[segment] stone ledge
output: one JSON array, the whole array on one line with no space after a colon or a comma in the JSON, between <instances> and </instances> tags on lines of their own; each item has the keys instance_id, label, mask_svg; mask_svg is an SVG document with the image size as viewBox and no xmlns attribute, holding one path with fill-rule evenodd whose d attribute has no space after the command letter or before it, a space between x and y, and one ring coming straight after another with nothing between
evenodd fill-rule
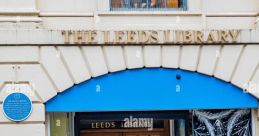
<instances>
[{"instance_id":1,"label":"stone ledge","mask_svg":"<svg viewBox=\"0 0 259 136\"><path fill-rule=\"evenodd\" d=\"M109 11L107 12L98 12L97 15L102 16L123 16L127 15L132 16L202 16L202 13L200 12L181 11L140 11L142 12L138 11L129 11L131 12L127 11Z\"/></svg>"},{"instance_id":2,"label":"stone ledge","mask_svg":"<svg viewBox=\"0 0 259 136\"><path fill-rule=\"evenodd\" d=\"M1 10L0 8L0 15L3 16L38 16L40 12L37 10L33 10L29 9L25 10Z\"/></svg>"},{"instance_id":3,"label":"stone ledge","mask_svg":"<svg viewBox=\"0 0 259 136\"><path fill-rule=\"evenodd\" d=\"M31 16L33 17L27 16L9 16L11 17L7 16L9 17L0 17L0 22L42 22L42 19L38 17L35 17Z\"/></svg>"},{"instance_id":4,"label":"stone ledge","mask_svg":"<svg viewBox=\"0 0 259 136\"><path fill-rule=\"evenodd\" d=\"M70 13L62 12L42 12L38 15L41 17L94 17L94 13L89 12L91 13L80 13L74 12L72 13L68 12Z\"/></svg>"},{"instance_id":5,"label":"stone ledge","mask_svg":"<svg viewBox=\"0 0 259 136\"><path fill-rule=\"evenodd\" d=\"M258 13L254 12L246 12L248 13L241 12L243 13L237 12L229 12L227 13L208 13L207 12L206 17L254 17L258 16Z\"/></svg>"}]
</instances>

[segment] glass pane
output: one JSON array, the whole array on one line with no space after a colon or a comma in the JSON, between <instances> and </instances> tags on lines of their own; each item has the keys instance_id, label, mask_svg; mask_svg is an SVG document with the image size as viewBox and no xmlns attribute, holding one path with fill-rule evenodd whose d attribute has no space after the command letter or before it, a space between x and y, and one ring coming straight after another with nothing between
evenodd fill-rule
<instances>
[{"instance_id":1,"label":"glass pane","mask_svg":"<svg viewBox=\"0 0 259 136\"><path fill-rule=\"evenodd\" d=\"M119 9L126 10L150 10L154 9L158 10L165 9L171 10L169 9L177 9L187 7L183 4L187 2L183 2L186 0L111 0L111 9L114 10L121 10Z\"/></svg>"},{"instance_id":2,"label":"glass pane","mask_svg":"<svg viewBox=\"0 0 259 136\"><path fill-rule=\"evenodd\" d=\"M185 126L186 128L185 122L186 124L185 120L181 119L180 120L176 120L174 121L175 125L174 123L175 130L174 128L175 132L175 136L185 136Z\"/></svg>"},{"instance_id":3,"label":"glass pane","mask_svg":"<svg viewBox=\"0 0 259 136\"><path fill-rule=\"evenodd\" d=\"M112 0L112 4L111 2L112 6L112 8L121 8L122 6L122 0Z\"/></svg>"},{"instance_id":4,"label":"glass pane","mask_svg":"<svg viewBox=\"0 0 259 136\"><path fill-rule=\"evenodd\" d=\"M236 136L251 136L252 134L251 119L251 110L249 109L242 109L236 110L233 109L229 110L194 110L193 113L193 135L195 136L208 135L223 136L227 135Z\"/></svg>"},{"instance_id":5,"label":"glass pane","mask_svg":"<svg viewBox=\"0 0 259 136\"><path fill-rule=\"evenodd\" d=\"M178 0L167 0L167 8L178 8Z\"/></svg>"}]
</instances>

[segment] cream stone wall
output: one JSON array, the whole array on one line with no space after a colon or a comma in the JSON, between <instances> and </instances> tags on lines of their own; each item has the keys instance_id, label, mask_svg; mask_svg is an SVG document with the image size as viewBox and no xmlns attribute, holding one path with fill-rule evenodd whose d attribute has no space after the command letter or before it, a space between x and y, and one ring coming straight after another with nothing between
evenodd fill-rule
<instances>
[{"instance_id":1,"label":"cream stone wall","mask_svg":"<svg viewBox=\"0 0 259 136\"><path fill-rule=\"evenodd\" d=\"M31 84L34 84L34 88L39 97L42 102L45 102L54 96L59 92L61 92L74 85L93 77L103 75L109 72L114 72L124 70L127 68L131 69L143 67L156 67L179 68L192 71L197 71L204 74L211 75L231 83L241 88L246 89L245 84L250 82L259 83L259 73L258 69L259 61L259 45L215 45L199 46L195 45L175 46L108 46L104 47L100 46L87 47L43 46L40 47L36 46L0 46L0 52L1 86L14 81L14 68L15 64L19 67L17 77L19 81ZM259 91L250 92L259 98Z\"/></svg>"},{"instance_id":2,"label":"cream stone wall","mask_svg":"<svg viewBox=\"0 0 259 136\"><path fill-rule=\"evenodd\" d=\"M93 77L103 75L109 72L114 72L124 70L127 68L131 69L145 67L155 67L178 68L186 70L195 71L209 75L213 75L218 78L231 83L243 89L247 89L245 85L250 82L259 84L259 73L258 69L259 61L259 45L215 45L199 46L195 45L177 46L120 46L115 46L104 47L100 46L88 47L42 46L41 47L35 46L0 46L0 58L1 86L5 85L6 82L12 82L14 78L14 71L13 66L17 65L19 67L18 72L18 80L22 82L27 82L33 86L40 99L45 102L54 96L59 92L61 92L74 85ZM253 95L259 97L259 90L250 90Z\"/></svg>"},{"instance_id":3,"label":"cream stone wall","mask_svg":"<svg viewBox=\"0 0 259 136\"><path fill-rule=\"evenodd\" d=\"M111 12L109 6L109 0L4 0L0 0L0 105L6 96L17 89L27 94L33 100L33 111L30 117L22 123L13 123L5 118L0 107L0 136L47 136L46 130L48 129L45 117L45 102L74 85L78 84L91 78L103 75L109 72L114 72L129 69L149 67L179 68L197 72L216 77L244 89L246 89L253 95L259 98L259 87L255 88L249 86L259 84L259 0L188 0L188 11L145 11L141 12L135 11L125 11ZM230 45L221 45L199 46L195 45L181 46L123 46L119 45L106 47L99 46L93 47L63 46L55 46L55 44L64 44L64 38L61 34L61 30L88 30L90 29L103 30L108 29L112 30L131 29L151 30L152 29L160 30L171 29L197 30L218 29L244 29L240 37L238 42L244 44ZM19 83L13 84L16 77ZM39 44L49 45L51 46L38 46ZM251 45L244 43L258 43ZM17 74L15 74L15 66L17 69Z\"/></svg>"}]
</instances>

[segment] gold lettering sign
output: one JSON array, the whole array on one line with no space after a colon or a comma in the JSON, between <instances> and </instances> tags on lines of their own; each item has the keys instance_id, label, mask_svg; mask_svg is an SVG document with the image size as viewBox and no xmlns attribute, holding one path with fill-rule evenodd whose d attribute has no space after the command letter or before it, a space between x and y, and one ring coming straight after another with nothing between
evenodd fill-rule
<instances>
[{"instance_id":1,"label":"gold lettering sign","mask_svg":"<svg viewBox=\"0 0 259 136\"><path fill-rule=\"evenodd\" d=\"M69 31L62 31L62 35L65 35L65 44L69 44L70 42L70 36L71 32Z\"/></svg>"},{"instance_id":2,"label":"gold lettering sign","mask_svg":"<svg viewBox=\"0 0 259 136\"><path fill-rule=\"evenodd\" d=\"M181 40L182 32L183 31L175 31L175 40L176 38L175 42L178 43L182 43L184 41Z\"/></svg>"},{"instance_id":3,"label":"gold lettering sign","mask_svg":"<svg viewBox=\"0 0 259 136\"><path fill-rule=\"evenodd\" d=\"M170 31L168 30L163 32L164 34L163 38L164 36L164 43L169 43L170 41Z\"/></svg>"},{"instance_id":4,"label":"gold lettering sign","mask_svg":"<svg viewBox=\"0 0 259 136\"><path fill-rule=\"evenodd\" d=\"M153 43L158 43L159 41L158 32L156 31L151 31L150 36L150 42Z\"/></svg>"},{"instance_id":5,"label":"gold lettering sign","mask_svg":"<svg viewBox=\"0 0 259 136\"><path fill-rule=\"evenodd\" d=\"M194 43L203 43L204 39L204 34L200 31L195 31L194 34Z\"/></svg>"},{"instance_id":6,"label":"gold lettering sign","mask_svg":"<svg viewBox=\"0 0 259 136\"><path fill-rule=\"evenodd\" d=\"M74 34L74 43L77 44L84 44L85 42L85 32L83 31L84 32L79 31L75 31Z\"/></svg>"},{"instance_id":7,"label":"gold lettering sign","mask_svg":"<svg viewBox=\"0 0 259 136\"><path fill-rule=\"evenodd\" d=\"M98 42L97 39L97 32L95 31L88 31L88 42L89 44L93 43L97 43Z\"/></svg>"},{"instance_id":8,"label":"gold lettering sign","mask_svg":"<svg viewBox=\"0 0 259 136\"><path fill-rule=\"evenodd\" d=\"M192 43L193 38L192 33L191 31L184 31L184 43Z\"/></svg>"},{"instance_id":9,"label":"gold lettering sign","mask_svg":"<svg viewBox=\"0 0 259 136\"><path fill-rule=\"evenodd\" d=\"M111 32L107 31L102 32L104 33L104 43L110 43L110 33Z\"/></svg>"},{"instance_id":10,"label":"gold lettering sign","mask_svg":"<svg viewBox=\"0 0 259 136\"><path fill-rule=\"evenodd\" d=\"M209 31L191 30L160 30L162 31L156 30L142 30L140 31L134 30L106 31L97 31L93 30L89 31L75 31L66 30L61 32L65 43L66 44L78 44L82 45L95 44L104 44L102 45L108 44L121 45L126 44L124 45L131 44L150 44L150 45L159 43L164 44L203 44L210 43L208 44L219 43L234 43L238 42L238 40L241 30L213 30Z\"/></svg>"},{"instance_id":11,"label":"gold lettering sign","mask_svg":"<svg viewBox=\"0 0 259 136\"><path fill-rule=\"evenodd\" d=\"M114 122L92 122L91 124L91 128L96 129L109 128L115 128L116 127L116 123Z\"/></svg>"},{"instance_id":12,"label":"gold lettering sign","mask_svg":"<svg viewBox=\"0 0 259 136\"><path fill-rule=\"evenodd\" d=\"M148 43L150 34L148 31L139 31L138 35L139 34L138 38L139 36L139 41L138 39L139 43L145 44L143 43Z\"/></svg>"},{"instance_id":13,"label":"gold lettering sign","mask_svg":"<svg viewBox=\"0 0 259 136\"><path fill-rule=\"evenodd\" d=\"M218 42L223 43L221 42L225 43L228 42L228 33L229 35L228 31L222 30L224 31L218 31Z\"/></svg>"},{"instance_id":14,"label":"gold lettering sign","mask_svg":"<svg viewBox=\"0 0 259 136\"><path fill-rule=\"evenodd\" d=\"M130 43L136 43L137 41L137 35L136 37L137 33L136 31L127 31L127 42Z\"/></svg>"},{"instance_id":15,"label":"gold lettering sign","mask_svg":"<svg viewBox=\"0 0 259 136\"><path fill-rule=\"evenodd\" d=\"M232 38L232 41L235 42L237 42L237 39L240 32L240 30L232 30L231 29L230 34Z\"/></svg>"},{"instance_id":16,"label":"gold lettering sign","mask_svg":"<svg viewBox=\"0 0 259 136\"><path fill-rule=\"evenodd\" d=\"M210 31L208 35L207 42L208 43L215 43L216 42L214 32L212 31Z\"/></svg>"},{"instance_id":17,"label":"gold lettering sign","mask_svg":"<svg viewBox=\"0 0 259 136\"><path fill-rule=\"evenodd\" d=\"M124 42L124 33L125 35L124 31L116 31L115 34L115 38L114 42L117 43L123 44Z\"/></svg>"}]
</instances>

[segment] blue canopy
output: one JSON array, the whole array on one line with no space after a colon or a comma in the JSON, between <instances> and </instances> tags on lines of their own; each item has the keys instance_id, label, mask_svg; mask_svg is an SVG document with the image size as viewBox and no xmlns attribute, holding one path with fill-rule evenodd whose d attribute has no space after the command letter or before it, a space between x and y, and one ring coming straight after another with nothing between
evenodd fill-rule
<instances>
[{"instance_id":1,"label":"blue canopy","mask_svg":"<svg viewBox=\"0 0 259 136\"><path fill-rule=\"evenodd\" d=\"M231 84L223 81L216 78L193 72L175 69L166 69L160 68L148 69L143 69L127 70L109 74L86 81L67 90L57 95L46 103L46 112L83 112L106 111L131 111L164 110L178 110L201 109L209 109L256 108L258 107L258 102L256 98Z\"/></svg>"}]
</instances>

